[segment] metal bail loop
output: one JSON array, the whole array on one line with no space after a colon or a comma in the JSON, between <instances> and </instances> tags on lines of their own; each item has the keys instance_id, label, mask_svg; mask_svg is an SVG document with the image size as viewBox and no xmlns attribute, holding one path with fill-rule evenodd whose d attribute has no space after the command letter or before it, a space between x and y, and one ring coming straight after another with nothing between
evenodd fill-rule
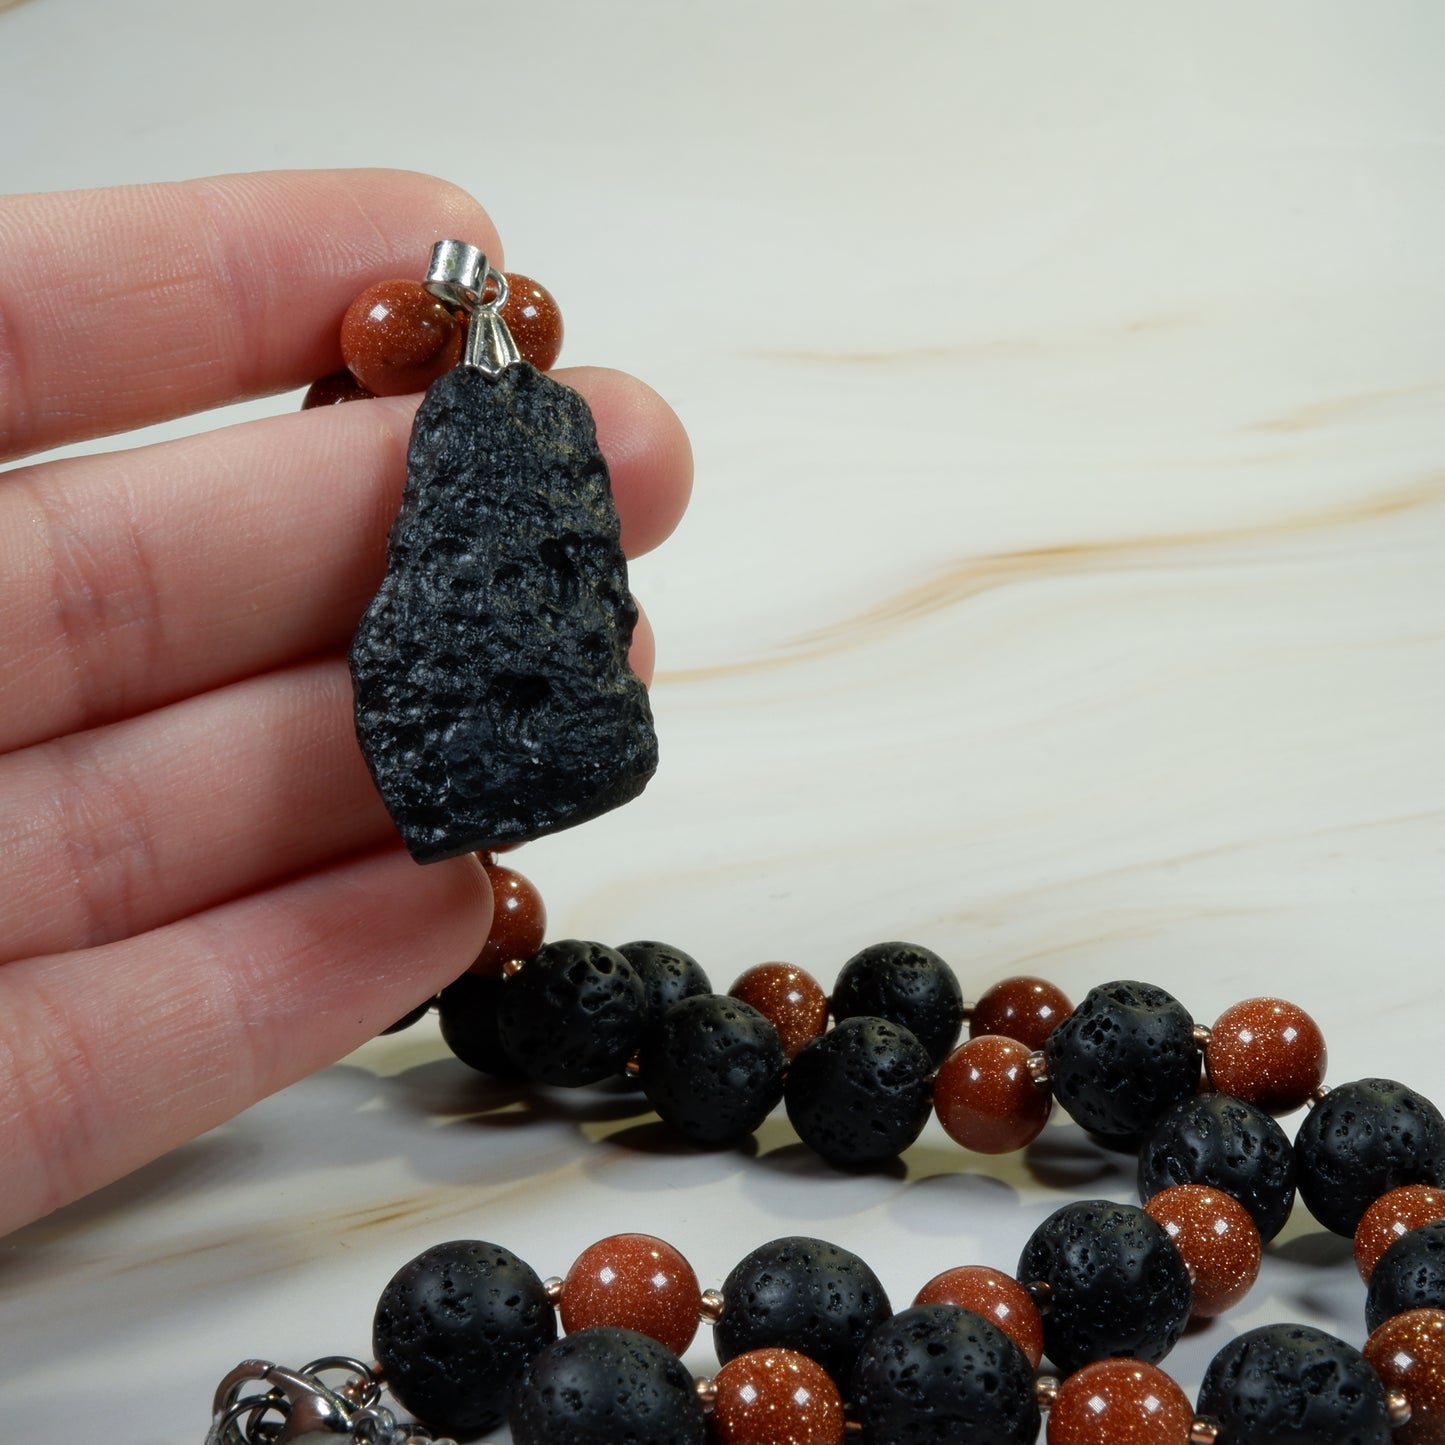
<instances>
[{"instance_id":1,"label":"metal bail loop","mask_svg":"<svg viewBox=\"0 0 1445 1445\"><path fill-rule=\"evenodd\" d=\"M498 314L507 297L506 276L491 267L485 255L472 244L455 240L443 240L434 245L425 283L427 290L445 304L465 311L471 319L462 364L495 376L507 366L522 360L521 354L504 320ZM492 298L485 299L488 282L495 288Z\"/></svg>"}]
</instances>

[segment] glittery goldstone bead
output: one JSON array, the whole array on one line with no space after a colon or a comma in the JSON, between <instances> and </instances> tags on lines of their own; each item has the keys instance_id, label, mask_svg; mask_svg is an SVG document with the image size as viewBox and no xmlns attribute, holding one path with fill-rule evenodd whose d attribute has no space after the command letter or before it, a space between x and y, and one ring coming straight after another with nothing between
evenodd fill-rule
<instances>
[{"instance_id":1,"label":"glittery goldstone bead","mask_svg":"<svg viewBox=\"0 0 1445 1445\"><path fill-rule=\"evenodd\" d=\"M420 392L460 360L464 337L463 328L449 309L429 294L421 283L409 279L379 282L360 294L344 315L341 331L341 351L347 370L374 395L387 396Z\"/></svg>"},{"instance_id":2,"label":"glittery goldstone bead","mask_svg":"<svg viewBox=\"0 0 1445 1445\"><path fill-rule=\"evenodd\" d=\"M1072 1003L1054 983L1034 976L1018 976L1003 980L989 988L974 1005L969 1024L970 1036L1001 1035L1020 1040L1032 1050L1040 1050L1055 1027L1072 1012Z\"/></svg>"},{"instance_id":3,"label":"glittery goldstone bead","mask_svg":"<svg viewBox=\"0 0 1445 1445\"><path fill-rule=\"evenodd\" d=\"M1401 1390L1409 1403L1411 1412L1409 1423L1393 1431L1393 1445L1441 1445L1445 1440L1445 1309L1415 1309L1386 1320L1371 1335L1362 1352L1388 1390Z\"/></svg>"},{"instance_id":4,"label":"glittery goldstone bead","mask_svg":"<svg viewBox=\"0 0 1445 1445\"><path fill-rule=\"evenodd\" d=\"M1096 1361L1063 1379L1048 1415L1047 1445L1187 1445L1195 1410L1183 1390L1158 1367L1137 1360L1119 1358Z\"/></svg>"},{"instance_id":5,"label":"glittery goldstone bead","mask_svg":"<svg viewBox=\"0 0 1445 1445\"><path fill-rule=\"evenodd\" d=\"M1030 1295L1018 1281L998 1270L980 1264L950 1268L931 1279L916 1295L913 1304L951 1304L971 1311L987 1319L1017 1344L1033 1369L1038 1369L1043 1351L1043 1325L1038 1309Z\"/></svg>"},{"instance_id":6,"label":"glittery goldstone bead","mask_svg":"<svg viewBox=\"0 0 1445 1445\"><path fill-rule=\"evenodd\" d=\"M1240 1203L1223 1192L1206 1186L1182 1185L1159 1191L1144 1206L1146 1212L1164 1227L1192 1272L1192 1317L1198 1319L1218 1315L1243 1299L1257 1278L1261 1260L1260 1235L1251 1216Z\"/></svg>"},{"instance_id":7,"label":"glittery goldstone bead","mask_svg":"<svg viewBox=\"0 0 1445 1445\"><path fill-rule=\"evenodd\" d=\"M1276 997L1249 998L1228 1008L1214 1024L1204 1053L1211 1084L1220 1092L1246 1100L1273 1114L1287 1113L1304 1105L1324 1080L1328 1054L1321 1030L1308 1013L1294 1004Z\"/></svg>"},{"instance_id":8,"label":"glittery goldstone bead","mask_svg":"<svg viewBox=\"0 0 1445 1445\"><path fill-rule=\"evenodd\" d=\"M828 1002L825 992L815 979L804 970L782 962L768 962L749 968L736 981L729 991L730 996L751 1005L774 1025L787 1058L791 1061L803 1047L824 1033L827 1024Z\"/></svg>"},{"instance_id":9,"label":"glittery goldstone bead","mask_svg":"<svg viewBox=\"0 0 1445 1445\"><path fill-rule=\"evenodd\" d=\"M1024 1147L1040 1134L1048 1119L1052 1101L1049 1092L1034 1083L1028 1066L1031 1049L1021 1041L996 1035L983 1035L961 1044L941 1065L934 1081L933 1107L946 1133L963 1147L985 1154L1007 1153Z\"/></svg>"},{"instance_id":10,"label":"glittery goldstone bead","mask_svg":"<svg viewBox=\"0 0 1445 1445\"><path fill-rule=\"evenodd\" d=\"M1376 1264L1383 1253L1401 1236L1416 1228L1445 1219L1445 1189L1430 1185L1414 1184L1401 1186L1383 1194L1369 1206L1362 1217L1354 1235L1354 1256L1362 1279L1368 1284Z\"/></svg>"},{"instance_id":11,"label":"glittery goldstone bead","mask_svg":"<svg viewBox=\"0 0 1445 1445\"><path fill-rule=\"evenodd\" d=\"M507 325L522 357L540 371L549 370L556 362L563 343L563 321L557 302L548 289L536 281L520 273L507 273L508 297L498 314Z\"/></svg>"},{"instance_id":12,"label":"glittery goldstone bead","mask_svg":"<svg viewBox=\"0 0 1445 1445\"><path fill-rule=\"evenodd\" d=\"M515 870L496 864L485 864L484 869L492 888L494 907L492 924L485 944L469 971L490 977L499 975L507 961L527 959L542 946L546 925L546 909L540 894L531 882Z\"/></svg>"},{"instance_id":13,"label":"glittery goldstone bead","mask_svg":"<svg viewBox=\"0 0 1445 1445\"><path fill-rule=\"evenodd\" d=\"M796 1351L780 1348L764 1348L739 1355L721 1367L714 1379L716 1402L709 1428L709 1445L843 1445L845 1422L840 1393L828 1374L817 1363Z\"/></svg>"},{"instance_id":14,"label":"glittery goldstone bead","mask_svg":"<svg viewBox=\"0 0 1445 1445\"><path fill-rule=\"evenodd\" d=\"M695 1273L686 1259L670 1244L646 1234L620 1234L604 1238L583 1251L571 1267L563 1283L560 1307L563 1328L570 1334L593 1326L615 1326L636 1330L660 1342L674 1354L681 1355L691 1343L698 1324L701 1293Z\"/></svg>"},{"instance_id":15,"label":"glittery goldstone bead","mask_svg":"<svg viewBox=\"0 0 1445 1445\"><path fill-rule=\"evenodd\" d=\"M356 400L372 398L374 394L361 385L349 371L344 369L319 379L311 384L303 399L301 409L306 410L330 406Z\"/></svg>"}]
</instances>

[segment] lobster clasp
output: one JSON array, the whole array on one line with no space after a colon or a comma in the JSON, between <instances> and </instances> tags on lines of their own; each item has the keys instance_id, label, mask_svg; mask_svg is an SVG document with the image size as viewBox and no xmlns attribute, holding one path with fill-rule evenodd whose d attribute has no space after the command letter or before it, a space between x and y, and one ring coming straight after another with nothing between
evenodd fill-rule
<instances>
[{"instance_id":1,"label":"lobster clasp","mask_svg":"<svg viewBox=\"0 0 1445 1445\"><path fill-rule=\"evenodd\" d=\"M364 1439L367 1445L389 1445L405 1437L388 1411L377 1408L381 1386L366 1364L341 1357L327 1357L295 1371L268 1361L250 1360L242 1362L219 1384L213 1404L213 1424L205 1445L335 1445ZM323 1372L345 1370L352 1376L340 1389L332 1389L322 1378ZM248 1385L264 1387L247 1393Z\"/></svg>"}]
</instances>

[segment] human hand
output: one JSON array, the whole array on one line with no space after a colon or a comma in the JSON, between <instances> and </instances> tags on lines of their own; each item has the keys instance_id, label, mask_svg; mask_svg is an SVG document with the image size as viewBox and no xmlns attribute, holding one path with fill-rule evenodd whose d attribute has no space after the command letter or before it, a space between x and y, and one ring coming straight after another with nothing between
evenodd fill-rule
<instances>
[{"instance_id":1,"label":"human hand","mask_svg":"<svg viewBox=\"0 0 1445 1445\"><path fill-rule=\"evenodd\" d=\"M344 652L356 620L383 573L385 536L400 497L414 397L366 401L256 421L158 445L0 472L0 1159L0 1233L110 1181L349 1051L464 971L483 943L492 911L486 876L471 857L419 868L403 852L356 747ZM307 383L339 366L339 317L356 294L377 279L420 275L435 239L471 239L502 265L492 223L471 198L440 181L399 172L277 173L0 201L0 460ZM655 393L621 374L585 368L557 373L589 399L610 469L628 555L655 547L679 520L690 487L691 455L678 421ZM634 641L633 666L650 679L652 638L644 621Z\"/></svg>"}]
</instances>

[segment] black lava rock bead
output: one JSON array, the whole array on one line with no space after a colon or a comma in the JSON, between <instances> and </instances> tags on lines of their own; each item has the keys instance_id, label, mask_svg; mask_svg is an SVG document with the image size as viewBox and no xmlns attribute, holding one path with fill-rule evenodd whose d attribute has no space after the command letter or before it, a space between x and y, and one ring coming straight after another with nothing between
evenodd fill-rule
<instances>
[{"instance_id":1,"label":"black lava rock bead","mask_svg":"<svg viewBox=\"0 0 1445 1445\"><path fill-rule=\"evenodd\" d=\"M1054 1098L1082 1127L1109 1140L1131 1141L1149 1132L1169 1110L1195 1093L1201 1074L1200 1052L1193 1038L1194 1021L1184 1006L1164 990L1145 983L1120 980L1091 989L1080 1005L1054 1028L1043 1047Z\"/></svg>"},{"instance_id":2,"label":"black lava rock bead","mask_svg":"<svg viewBox=\"0 0 1445 1445\"><path fill-rule=\"evenodd\" d=\"M503 1049L529 1079L548 1084L578 1087L620 1074L639 1046L645 1022L645 987L630 963L618 952L599 943L563 939L545 945L527 961L520 972L506 979L498 1000L497 1029Z\"/></svg>"},{"instance_id":3,"label":"black lava rock bead","mask_svg":"<svg viewBox=\"0 0 1445 1445\"><path fill-rule=\"evenodd\" d=\"M1393 1242L1377 1261L1368 1286L1366 1316L1368 1327L1372 1332L1393 1315L1420 1308L1445 1309L1445 1221L1437 1221L1411 1230Z\"/></svg>"},{"instance_id":4,"label":"black lava rock bead","mask_svg":"<svg viewBox=\"0 0 1445 1445\"><path fill-rule=\"evenodd\" d=\"M847 1399L853 1365L868 1335L892 1313L888 1297L878 1278L862 1259L840 1247L817 1239L797 1236L777 1239L754 1250L735 1266L722 1286L723 1310L714 1330L714 1344L722 1364L747 1351L768 1346L783 1346L809 1356L827 1371Z\"/></svg>"},{"instance_id":5,"label":"black lava rock bead","mask_svg":"<svg viewBox=\"0 0 1445 1445\"><path fill-rule=\"evenodd\" d=\"M704 1445L705 1417L690 1374L677 1357L648 1336L626 1328L598 1327L580 1330L559 1340L531 1360L515 1393L509 1419L514 1445L621 1445Z\"/></svg>"},{"instance_id":6,"label":"black lava rock bead","mask_svg":"<svg viewBox=\"0 0 1445 1445\"><path fill-rule=\"evenodd\" d=\"M645 1034L639 1056L641 1082L651 1104L663 1120L701 1148L731 1145L756 1130L782 1096L786 1059L775 1028L761 1013L741 1001L708 993L686 998L673 1005Z\"/></svg>"},{"instance_id":7,"label":"black lava rock bead","mask_svg":"<svg viewBox=\"0 0 1445 1445\"><path fill-rule=\"evenodd\" d=\"M497 1028L498 1008L505 980L467 973L443 990L438 1000L439 1025L443 1040L458 1059L474 1069L504 1079L521 1079L524 1075L502 1047Z\"/></svg>"},{"instance_id":8,"label":"black lava rock bead","mask_svg":"<svg viewBox=\"0 0 1445 1445\"><path fill-rule=\"evenodd\" d=\"M1017 1345L990 1322L971 1312L948 1304L913 1306L883 1323L868 1337L853 1372L853 1396L864 1445L935 1445L942 1441L967 1441L969 1445L1031 1445L1039 1435L1040 1411L1036 1401L1032 1369Z\"/></svg>"},{"instance_id":9,"label":"black lava rock bead","mask_svg":"<svg viewBox=\"0 0 1445 1445\"><path fill-rule=\"evenodd\" d=\"M1334 1087L1302 1120L1294 1143L1299 1194L1314 1217L1330 1231L1352 1236L1364 1212L1375 1199L1392 1189L1407 1184L1445 1185L1445 1119L1432 1103L1403 1084L1389 1079L1369 1078Z\"/></svg>"},{"instance_id":10,"label":"black lava rock bead","mask_svg":"<svg viewBox=\"0 0 1445 1445\"><path fill-rule=\"evenodd\" d=\"M1171 1185L1194 1184L1216 1188L1238 1200L1252 1216L1264 1243L1276 1237L1288 1219L1295 1196L1295 1153L1277 1121L1256 1106L1223 1093L1200 1094L1175 1108L1160 1121L1143 1142L1138 1155L1138 1190L1142 1202Z\"/></svg>"},{"instance_id":11,"label":"black lava rock bead","mask_svg":"<svg viewBox=\"0 0 1445 1445\"><path fill-rule=\"evenodd\" d=\"M1384 1386L1361 1354L1350 1345L1322 1331L1301 1324L1279 1324L1248 1331L1226 1344L1211 1361L1198 1397L1198 1412L1219 1425L1220 1445L1389 1445L1391 1437Z\"/></svg>"},{"instance_id":12,"label":"black lava rock bead","mask_svg":"<svg viewBox=\"0 0 1445 1445\"><path fill-rule=\"evenodd\" d=\"M382 1030L382 1036L392 1035L403 1031L413 1026L425 1017L435 1001L435 997L424 1000L388 1027Z\"/></svg>"},{"instance_id":13,"label":"black lava rock bead","mask_svg":"<svg viewBox=\"0 0 1445 1445\"><path fill-rule=\"evenodd\" d=\"M907 1148L920 1134L930 1113L932 1059L908 1030L878 1018L848 1018L805 1046L791 1062L784 1093L788 1117L801 1140L830 1163L841 1166L868 1166L890 1161Z\"/></svg>"},{"instance_id":14,"label":"black lava rock bead","mask_svg":"<svg viewBox=\"0 0 1445 1445\"><path fill-rule=\"evenodd\" d=\"M711 993L712 988L706 973L693 957L681 950L660 942L643 940L621 944L617 949L634 968L644 985L646 1013L649 1023L660 1018L667 1009L684 998Z\"/></svg>"},{"instance_id":15,"label":"black lava rock bead","mask_svg":"<svg viewBox=\"0 0 1445 1445\"><path fill-rule=\"evenodd\" d=\"M502 1421L514 1388L528 1360L556 1338L556 1316L540 1279L529 1266L501 1246L477 1241L453 1241L432 1247L405 1265L386 1286L378 1303L373 1323L373 1349L385 1372L388 1387L405 1408L437 1434L470 1439Z\"/></svg>"},{"instance_id":16,"label":"black lava rock bead","mask_svg":"<svg viewBox=\"0 0 1445 1445\"><path fill-rule=\"evenodd\" d=\"M871 945L850 959L839 972L829 1001L836 1020L876 1016L908 1030L928 1052L935 1067L945 1059L958 1041L964 1014L963 994L954 972L942 958L925 947L901 942L888 942Z\"/></svg>"},{"instance_id":17,"label":"black lava rock bead","mask_svg":"<svg viewBox=\"0 0 1445 1445\"><path fill-rule=\"evenodd\" d=\"M1043 1314L1045 1351L1064 1374L1107 1356L1128 1356L1156 1364L1171 1350L1188 1319L1191 1306L1191 1288L1184 1260L1164 1228L1140 1208L1094 1199L1063 1206L1042 1223L1025 1246L1015 1276L1026 1285L1040 1280L1049 1287L1049 1307Z\"/></svg>"}]
</instances>

